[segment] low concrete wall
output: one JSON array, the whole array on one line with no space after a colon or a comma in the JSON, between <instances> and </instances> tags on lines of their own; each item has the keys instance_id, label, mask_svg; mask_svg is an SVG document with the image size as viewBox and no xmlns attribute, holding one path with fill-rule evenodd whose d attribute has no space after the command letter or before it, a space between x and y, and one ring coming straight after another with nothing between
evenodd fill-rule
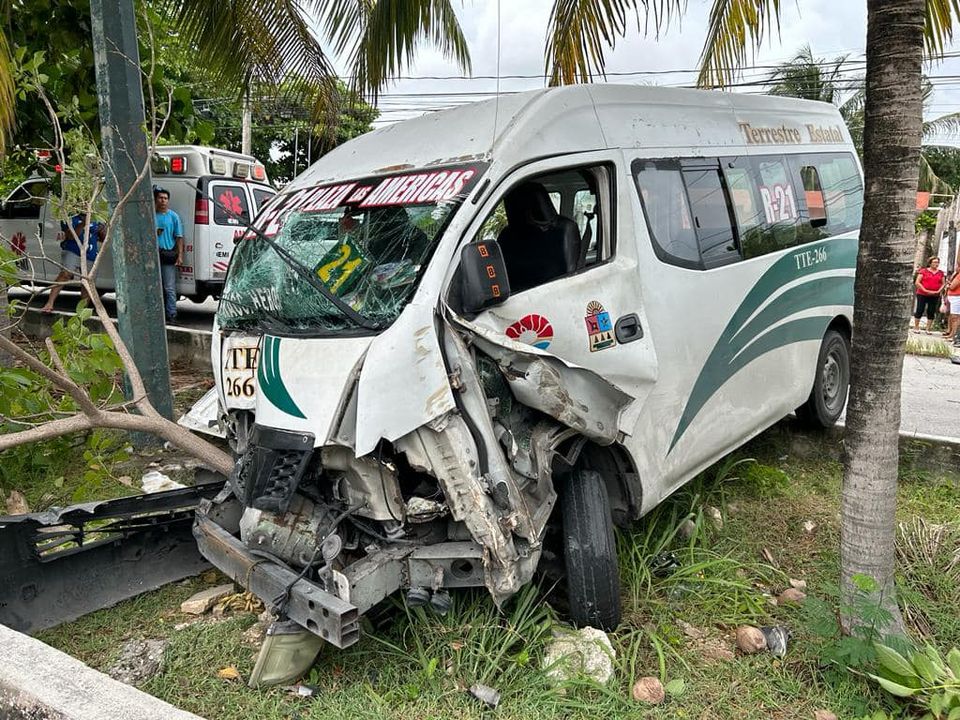
<instances>
[{"instance_id":1,"label":"low concrete wall","mask_svg":"<svg viewBox=\"0 0 960 720\"><path fill-rule=\"evenodd\" d=\"M13 720L204 720L198 716L184 711L92 669L76 659L37 640L0 625L0 719Z\"/></svg>"},{"instance_id":2,"label":"low concrete wall","mask_svg":"<svg viewBox=\"0 0 960 720\"><path fill-rule=\"evenodd\" d=\"M212 372L210 357L212 338L212 331L172 326L167 326L166 330L169 361L208 373ZM71 317L72 313L57 311L49 315L45 315L31 308L25 312L21 328L24 333L33 337L44 338L50 336L53 323L58 319ZM92 322L96 322L99 328L99 320L93 317Z\"/></svg>"}]
</instances>

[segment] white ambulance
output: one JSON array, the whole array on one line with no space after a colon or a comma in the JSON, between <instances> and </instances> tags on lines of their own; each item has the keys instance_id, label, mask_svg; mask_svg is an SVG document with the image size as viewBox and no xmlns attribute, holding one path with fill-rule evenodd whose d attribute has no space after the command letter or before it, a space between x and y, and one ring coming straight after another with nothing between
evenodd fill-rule
<instances>
[{"instance_id":1,"label":"white ambulance","mask_svg":"<svg viewBox=\"0 0 960 720\"><path fill-rule=\"evenodd\" d=\"M277 193L269 183L263 164L251 156L207 147L179 145L158 147L151 164L152 182L170 192L170 205L182 219L185 242L184 263L178 270L178 293L198 302L209 296L219 297L234 245L234 235ZM52 282L59 272L61 222L48 198L51 183L45 177L32 177L13 190L0 206L0 235L9 242L11 249L21 256L20 273L23 282L37 284ZM111 258L105 258L98 271L97 285L103 292L115 289Z\"/></svg>"}]
</instances>

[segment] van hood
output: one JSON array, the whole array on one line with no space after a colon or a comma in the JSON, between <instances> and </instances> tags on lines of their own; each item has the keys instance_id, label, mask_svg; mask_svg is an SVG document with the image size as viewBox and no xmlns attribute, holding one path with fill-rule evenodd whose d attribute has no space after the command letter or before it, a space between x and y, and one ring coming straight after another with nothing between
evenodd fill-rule
<instances>
[{"instance_id":1,"label":"van hood","mask_svg":"<svg viewBox=\"0 0 960 720\"><path fill-rule=\"evenodd\" d=\"M364 358L373 338L367 337L348 337L309 339L265 335L262 340L257 369L255 415L259 425L314 434L316 446L323 445L335 430L345 404L359 374Z\"/></svg>"},{"instance_id":2,"label":"van hood","mask_svg":"<svg viewBox=\"0 0 960 720\"><path fill-rule=\"evenodd\" d=\"M314 434L316 447L328 444L336 438L336 444L352 444L357 457L371 453L381 439L393 441L456 408L436 333L433 308L414 303L406 307L392 327L373 337L300 338L265 336L262 341L256 377L256 420L259 425Z\"/></svg>"}]
</instances>

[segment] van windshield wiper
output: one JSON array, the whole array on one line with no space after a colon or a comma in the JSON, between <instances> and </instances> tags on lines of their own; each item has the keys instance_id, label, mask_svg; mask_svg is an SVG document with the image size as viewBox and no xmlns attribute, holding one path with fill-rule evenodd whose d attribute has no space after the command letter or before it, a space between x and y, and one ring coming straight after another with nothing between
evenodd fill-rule
<instances>
[{"instance_id":1,"label":"van windshield wiper","mask_svg":"<svg viewBox=\"0 0 960 720\"><path fill-rule=\"evenodd\" d=\"M252 232L274 250L284 263L303 278L327 300L339 310L355 324L361 327L372 330L380 329L379 325L370 321L337 296L314 274L312 270L304 266L287 251L242 217L237 215L211 195L201 190L197 185L188 182L196 191L212 201L230 217Z\"/></svg>"}]
</instances>

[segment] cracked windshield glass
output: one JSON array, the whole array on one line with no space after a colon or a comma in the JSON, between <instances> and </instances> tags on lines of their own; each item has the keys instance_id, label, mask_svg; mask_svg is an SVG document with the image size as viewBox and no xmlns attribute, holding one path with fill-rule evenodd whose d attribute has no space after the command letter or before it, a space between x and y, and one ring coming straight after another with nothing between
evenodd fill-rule
<instances>
[{"instance_id":1,"label":"cracked windshield glass","mask_svg":"<svg viewBox=\"0 0 960 720\"><path fill-rule=\"evenodd\" d=\"M277 197L257 218L254 230L238 233L235 251L217 315L221 328L260 332L308 334L368 328L383 329L392 323L412 296L422 272L448 219L479 178L483 167L471 165L307 188Z\"/></svg>"}]
</instances>

